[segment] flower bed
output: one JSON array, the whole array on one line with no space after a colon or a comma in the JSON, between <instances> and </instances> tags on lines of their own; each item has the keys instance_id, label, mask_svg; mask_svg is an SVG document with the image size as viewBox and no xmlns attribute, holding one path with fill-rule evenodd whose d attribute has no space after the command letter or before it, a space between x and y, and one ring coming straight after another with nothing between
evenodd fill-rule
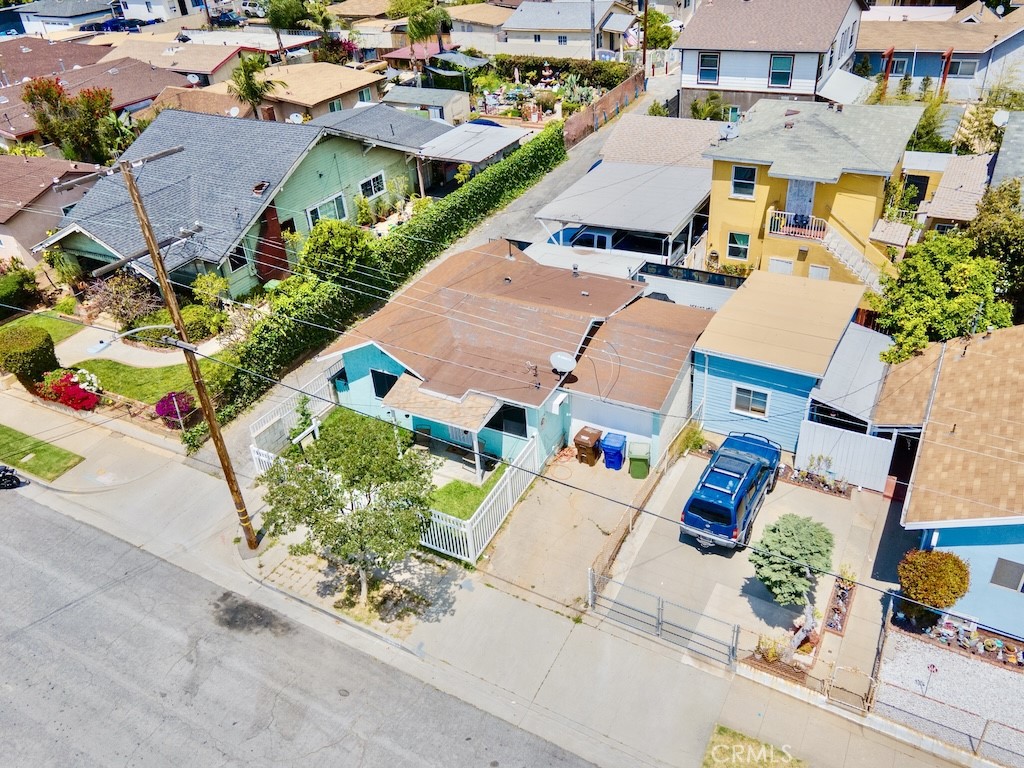
<instances>
[{"instance_id":1,"label":"flower bed","mask_svg":"<svg viewBox=\"0 0 1024 768\"><path fill-rule=\"evenodd\" d=\"M845 582L841 579L837 579L830 596L829 601L824 613L824 630L840 636L845 635L847 624L847 618L850 614L853 599L855 595L856 585Z\"/></svg>"},{"instance_id":2,"label":"flower bed","mask_svg":"<svg viewBox=\"0 0 1024 768\"><path fill-rule=\"evenodd\" d=\"M43 399L58 403L75 411L94 411L99 404L102 389L96 376L86 370L56 369L45 374L42 382L36 384L36 393Z\"/></svg>"}]
</instances>

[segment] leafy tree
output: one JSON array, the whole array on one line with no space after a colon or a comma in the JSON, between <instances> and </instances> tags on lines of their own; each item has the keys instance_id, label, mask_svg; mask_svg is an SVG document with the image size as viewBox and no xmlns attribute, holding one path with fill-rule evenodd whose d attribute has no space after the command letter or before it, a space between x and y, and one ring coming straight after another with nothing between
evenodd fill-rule
<instances>
[{"instance_id":1,"label":"leafy tree","mask_svg":"<svg viewBox=\"0 0 1024 768\"><path fill-rule=\"evenodd\" d=\"M1001 296L1012 303L1016 322L1024 322L1024 211L1021 204L1021 185L1019 180L1011 179L987 191L978 206L976 216L969 225L967 232L977 245L976 255L993 259L1000 263L999 289Z\"/></svg>"},{"instance_id":2,"label":"leafy tree","mask_svg":"<svg viewBox=\"0 0 1024 768\"><path fill-rule=\"evenodd\" d=\"M903 594L908 598L938 609L945 609L951 607L968 591L970 583L969 565L954 553L937 550L910 550L896 567ZM905 610L912 615L920 616L928 612L924 609L911 603L905 603Z\"/></svg>"},{"instance_id":3,"label":"leafy tree","mask_svg":"<svg viewBox=\"0 0 1024 768\"><path fill-rule=\"evenodd\" d=\"M37 78L25 84L21 96L31 109L37 128L41 134L58 145L64 157L70 160L106 164L111 160L119 145L120 131L113 126L109 119L112 114L112 92L108 89L85 88L72 97L56 78Z\"/></svg>"},{"instance_id":4,"label":"leafy tree","mask_svg":"<svg viewBox=\"0 0 1024 768\"><path fill-rule=\"evenodd\" d=\"M390 0L386 14L390 19L407 18L427 10L430 6L429 0Z\"/></svg>"},{"instance_id":5,"label":"leafy tree","mask_svg":"<svg viewBox=\"0 0 1024 768\"><path fill-rule=\"evenodd\" d=\"M98 311L108 313L117 320L122 330L132 327L134 321L157 310L163 306L161 300L154 294L152 284L143 277L123 271L104 279L96 280L87 289L88 299Z\"/></svg>"},{"instance_id":6,"label":"leafy tree","mask_svg":"<svg viewBox=\"0 0 1024 768\"><path fill-rule=\"evenodd\" d=\"M201 304L212 309L218 308L220 299L228 295L229 291L229 283L228 279L214 272L198 274L191 286L194 297Z\"/></svg>"},{"instance_id":7,"label":"leafy tree","mask_svg":"<svg viewBox=\"0 0 1024 768\"><path fill-rule=\"evenodd\" d=\"M265 98L280 86L286 85L282 82L270 79L265 76L265 70L268 65L267 57L262 53L249 56L243 56L238 65L233 69L230 81L227 86L228 92L244 103L252 106L254 119L260 119L259 114L260 106Z\"/></svg>"},{"instance_id":8,"label":"leafy tree","mask_svg":"<svg viewBox=\"0 0 1024 768\"><path fill-rule=\"evenodd\" d=\"M652 116L669 117L669 111L663 102L656 100L649 106L647 113L648 115Z\"/></svg>"},{"instance_id":9,"label":"leafy tree","mask_svg":"<svg viewBox=\"0 0 1024 768\"><path fill-rule=\"evenodd\" d=\"M446 9L440 6L436 6L420 11L410 16L408 22L408 34L410 43L424 42L436 35L439 51L443 53L443 33L451 29L451 18Z\"/></svg>"},{"instance_id":10,"label":"leafy tree","mask_svg":"<svg viewBox=\"0 0 1024 768\"><path fill-rule=\"evenodd\" d=\"M834 543L832 534L826 526L808 517L803 517L792 514L784 514L777 521L766 528L761 540L750 554L757 578L762 582L780 605L806 605L817 572L830 570L831 566L831 556Z\"/></svg>"},{"instance_id":11,"label":"leafy tree","mask_svg":"<svg viewBox=\"0 0 1024 768\"><path fill-rule=\"evenodd\" d=\"M857 57L856 61L853 67L853 72L854 74L864 78L869 78L871 75L871 70L870 59L868 55L864 54Z\"/></svg>"},{"instance_id":12,"label":"leafy tree","mask_svg":"<svg viewBox=\"0 0 1024 768\"><path fill-rule=\"evenodd\" d=\"M668 49L675 40L677 34L669 24L670 19L667 15L657 10L651 9L647 11L647 26L645 42L645 49Z\"/></svg>"},{"instance_id":13,"label":"leafy tree","mask_svg":"<svg viewBox=\"0 0 1024 768\"><path fill-rule=\"evenodd\" d=\"M908 150L915 151L947 153L951 151L951 143L942 137L940 131L946 119L948 111L942 98L939 94L928 99L923 113L907 146Z\"/></svg>"},{"instance_id":14,"label":"leafy tree","mask_svg":"<svg viewBox=\"0 0 1024 768\"><path fill-rule=\"evenodd\" d=\"M690 105L690 111L692 119L702 120L725 121L727 114L727 106L723 101L719 92L712 91L703 99L694 99Z\"/></svg>"},{"instance_id":15,"label":"leafy tree","mask_svg":"<svg viewBox=\"0 0 1024 768\"><path fill-rule=\"evenodd\" d=\"M5 148L0 148L0 154L28 157L44 157L46 156L42 149L35 143L30 141L11 144Z\"/></svg>"},{"instance_id":16,"label":"leafy tree","mask_svg":"<svg viewBox=\"0 0 1024 768\"><path fill-rule=\"evenodd\" d=\"M373 260L373 241L369 233L359 227L346 222L332 219L319 219L307 238L299 258L300 269L314 274L322 279L332 280L341 280L351 274L356 267L370 265Z\"/></svg>"},{"instance_id":17,"label":"leafy tree","mask_svg":"<svg viewBox=\"0 0 1024 768\"><path fill-rule=\"evenodd\" d=\"M869 297L879 311L878 324L893 336L895 344L882 355L886 362L897 363L907 359L925 347L929 341L942 341L964 335L988 326L1005 327L1011 325L1011 308L1009 303L998 298L996 291L1000 266L996 260L974 256L975 242L963 234L936 235L932 233L921 243L908 248L906 257L897 265L897 277L882 275L882 295Z\"/></svg>"},{"instance_id":18,"label":"leafy tree","mask_svg":"<svg viewBox=\"0 0 1024 768\"><path fill-rule=\"evenodd\" d=\"M993 121L997 106L989 104L981 104L968 107L957 131L955 142L956 149L960 153L984 153L996 151L1000 145L1003 129L995 125Z\"/></svg>"},{"instance_id":19,"label":"leafy tree","mask_svg":"<svg viewBox=\"0 0 1024 768\"><path fill-rule=\"evenodd\" d=\"M330 562L349 564L357 570L360 586L359 604L366 604L370 574L375 569L387 570L405 558L418 544L421 527L429 510L429 497L433 489L430 458L410 448L408 438L400 439L397 427L348 411L339 411L340 418L323 425L320 438L298 459L281 459L259 481L267 487L264 523L269 535L282 535L302 528L309 544Z\"/></svg>"},{"instance_id":20,"label":"leafy tree","mask_svg":"<svg viewBox=\"0 0 1024 768\"><path fill-rule=\"evenodd\" d=\"M321 0L312 0L305 5L306 18L297 21L300 27L316 32L321 36L321 46L331 39L331 32L336 25L337 19L328 9L327 4Z\"/></svg>"},{"instance_id":21,"label":"leafy tree","mask_svg":"<svg viewBox=\"0 0 1024 768\"><path fill-rule=\"evenodd\" d=\"M53 339L47 331L37 326L23 325L8 325L0 329L0 370L14 374L20 383L30 392L35 392L35 384L42 381L45 373L60 367L55 355Z\"/></svg>"},{"instance_id":22,"label":"leafy tree","mask_svg":"<svg viewBox=\"0 0 1024 768\"><path fill-rule=\"evenodd\" d=\"M306 18L307 13L306 8L302 0L267 0L265 7L267 23L273 30L277 38L279 54L283 55L284 49L280 34L281 30L296 29L300 21Z\"/></svg>"}]
</instances>

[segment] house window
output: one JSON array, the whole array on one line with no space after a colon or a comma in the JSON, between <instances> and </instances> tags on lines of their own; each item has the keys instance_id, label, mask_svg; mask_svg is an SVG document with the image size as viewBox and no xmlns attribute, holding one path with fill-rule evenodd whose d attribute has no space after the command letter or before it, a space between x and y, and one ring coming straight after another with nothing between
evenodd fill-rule
<instances>
[{"instance_id":1,"label":"house window","mask_svg":"<svg viewBox=\"0 0 1024 768\"><path fill-rule=\"evenodd\" d=\"M1019 563L1002 558L998 558L991 578L990 583L1020 592L1024 591L1024 564Z\"/></svg>"},{"instance_id":2,"label":"house window","mask_svg":"<svg viewBox=\"0 0 1024 768\"><path fill-rule=\"evenodd\" d=\"M770 61L769 87L781 87L786 88L791 87L794 63L794 57L791 55L772 55Z\"/></svg>"},{"instance_id":3,"label":"house window","mask_svg":"<svg viewBox=\"0 0 1024 768\"><path fill-rule=\"evenodd\" d=\"M719 80L720 58L720 54L716 53L699 53L698 58L698 75L697 79L698 83L709 84L717 84Z\"/></svg>"},{"instance_id":4,"label":"house window","mask_svg":"<svg viewBox=\"0 0 1024 768\"><path fill-rule=\"evenodd\" d=\"M527 437L527 416L524 408L508 404L504 404L486 425L486 427L500 432L520 437Z\"/></svg>"},{"instance_id":5,"label":"house window","mask_svg":"<svg viewBox=\"0 0 1024 768\"><path fill-rule=\"evenodd\" d=\"M372 95L370 87L362 88L358 93L358 98L359 102L367 103L372 102Z\"/></svg>"},{"instance_id":6,"label":"house window","mask_svg":"<svg viewBox=\"0 0 1024 768\"><path fill-rule=\"evenodd\" d=\"M229 267L231 271L237 271L248 266L248 259L243 245L239 243L230 253L228 259Z\"/></svg>"},{"instance_id":7,"label":"house window","mask_svg":"<svg viewBox=\"0 0 1024 768\"><path fill-rule=\"evenodd\" d=\"M568 40L567 35L557 35L557 44L563 46L567 45Z\"/></svg>"},{"instance_id":8,"label":"house window","mask_svg":"<svg viewBox=\"0 0 1024 768\"><path fill-rule=\"evenodd\" d=\"M950 223L940 223L935 226L935 231L941 234L947 234L956 229L957 225Z\"/></svg>"},{"instance_id":9,"label":"house window","mask_svg":"<svg viewBox=\"0 0 1024 768\"><path fill-rule=\"evenodd\" d=\"M383 171L382 171L360 182L360 186L361 194L367 199L372 199L382 194L385 190L385 180Z\"/></svg>"},{"instance_id":10,"label":"house window","mask_svg":"<svg viewBox=\"0 0 1024 768\"><path fill-rule=\"evenodd\" d=\"M809 279L824 280L826 281L830 279L830 267L821 265L810 265L808 275Z\"/></svg>"},{"instance_id":11,"label":"house window","mask_svg":"<svg viewBox=\"0 0 1024 768\"><path fill-rule=\"evenodd\" d=\"M728 258L733 259L746 261L748 258L750 234L734 233L730 232L728 238L728 243L727 254Z\"/></svg>"},{"instance_id":12,"label":"house window","mask_svg":"<svg viewBox=\"0 0 1024 768\"><path fill-rule=\"evenodd\" d=\"M744 166L733 166L732 183L732 197L753 198L755 193L756 167Z\"/></svg>"},{"instance_id":13,"label":"house window","mask_svg":"<svg viewBox=\"0 0 1024 768\"><path fill-rule=\"evenodd\" d=\"M758 418L767 418L768 410L769 393L763 390L734 386L733 393L733 411Z\"/></svg>"},{"instance_id":14,"label":"house window","mask_svg":"<svg viewBox=\"0 0 1024 768\"><path fill-rule=\"evenodd\" d=\"M905 57L899 57L893 59L890 75L896 77L901 77L908 72L909 59Z\"/></svg>"},{"instance_id":15,"label":"house window","mask_svg":"<svg viewBox=\"0 0 1024 768\"><path fill-rule=\"evenodd\" d=\"M728 122L738 122L740 115L740 107L737 105L730 105L732 104L726 106L727 118Z\"/></svg>"},{"instance_id":16,"label":"house window","mask_svg":"<svg viewBox=\"0 0 1024 768\"><path fill-rule=\"evenodd\" d=\"M953 59L950 63L949 76L954 77L974 77L977 71L978 59Z\"/></svg>"},{"instance_id":17,"label":"house window","mask_svg":"<svg viewBox=\"0 0 1024 768\"><path fill-rule=\"evenodd\" d=\"M836 46L835 42L833 42L829 50L828 61L828 68L831 69L833 65L834 61Z\"/></svg>"},{"instance_id":18,"label":"house window","mask_svg":"<svg viewBox=\"0 0 1024 768\"><path fill-rule=\"evenodd\" d=\"M346 218L346 211L344 203L343 194L339 193L338 195L334 196L307 210L308 221L311 228L321 219L333 219L342 220Z\"/></svg>"},{"instance_id":19,"label":"house window","mask_svg":"<svg viewBox=\"0 0 1024 768\"><path fill-rule=\"evenodd\" d=\"M370 371L374 393L377 399L383 399L394 386L397 382L399 376L372 368Z\"/></svg>"},{"instance_id":20,"label":"house window","mask_svg":"<svg viewBox=\"0 0 1024 768\"><path fill-rule=\"evenodd\" d=\"M534 33L533 38L534 43L540 43L541 41L541 35L539 34L535 34Z\"/></svg>"},{"instance_id":21,"label":"house window","mask_svg":"<svg viewBox=\"0 0 1024 768\"><path fill-rule=\"evenodd\" d=\"M329 102L329 112L338 112L343 111L343 105L341 99L336 99Z\"/></svg>"},{"instance_id":22,"label":"house window","mask_svg":"<svg viewBox=\"0 0 1024 768\"><path fill-rule=\"evenodd\" d=\"M75 207L76 203L72 203L74 204L66 205L61 208L63 216L68 216Z\"/></svg>"},{"instance_id":23,"label":"house window","mask_svg":"<svg viewBox=\"0 0 1024 768\"><path fill-rule=\"evenodd\" d=\"M850 46L855 48L856 39L857 21L853 21L850 32Z\"/></svg>"}]
</instances>

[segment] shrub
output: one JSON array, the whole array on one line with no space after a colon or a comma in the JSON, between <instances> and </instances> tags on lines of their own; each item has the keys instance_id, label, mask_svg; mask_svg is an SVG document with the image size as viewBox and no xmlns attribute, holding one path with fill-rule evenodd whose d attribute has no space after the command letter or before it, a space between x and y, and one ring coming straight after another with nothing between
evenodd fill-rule
<instances>
[{"instance_id":1,"label":"shrub","mask_svg":"<svg viewBox=\"0 0 1024 768\"><path fill-rule=\"evenodd\" d=\"M198 303L212 309L218 309L221 298L229 294L229 280L216 273L204 273L197 276L192 283L193 296Z\"/></svg>"},{"instance_id":2,"label":"shrub","mask_svg":"<svg viewBox=\"0 0 1024 768\"><path fill-rule=\"evenodd\" d=\"M452 193L441 199L375 243L381 270L404 276L410 275L489 215L512 201L565 159L566 155L561 123L556 122L546 127L535 138L503 160L485 169Z\"/></svg>"},{"instance_id":3,"label":"shrub","mask_svg":"<svg viewBox=\"0 0 1024 768\"><path fill-rule=\"evenodd\" d=\"M220 332L226 320L226 314L210 307L196 304L183 307L181 313L186 332L190 341L194 342L208 339Z\"/></svg>"},{"instance_id":4,"label":"shrub","mask_svg":"<svg viewBox=\"0 0 1024 768\"><path fill-rule=\"evenodd\" d=\"M953 552L934 550L910 550L897 567L902 592L908 598L941 610L951 607L968 591L970 583L969 565ZM928 611L912 603L904 603L907 614L920 616Z\"/></svg>"},{"instance_id":5,"label":"shrub","mask_svg":"<svg viewBox=\"0 0 1024 768\"><path fill-rule=\"evenodd\" d=\"M84 370L77 371L59 368L45 374L42 381L35 385L35 392L44 399L60 403L77 411L84 410L94 410L100 401L99 393L101 390L94 374Z\"/></svg>"},{"instance_id":6,"label":"shrub","mask_svg":"<svg viewBox=\"0 0 1024 768\"><path fill-rule=\"evenodd\" d=\"M28 309L38 298L38 290L36 284L34 272L23 268L14 268L4 272L0 271L0 319L7 317L18 312L13 307Z\"/></svg>"},{"instance_id":7,"label":"shrub","mask_svg":"<svg viewBox=\"0 0 1024 768\"><path fill-rule=\"evenodd\" d=\"M493 58L494 71L502 80L511 81L514 77L514 71L517 66L521 72L542 71L546 61L557 75L576 74L584 84L607 89L611 89L628 79L632 72L631 64L623 62L592 61L580 59L558 58L548 59L538 56L516 55L498 55Z\"/></svg>"},{"instance_id":8,"label":"shrub","mask_svg":"<svg viewBox=\"0 0 1024 768\"><path fill-rule=\"evenodd\" d=\"M117 321L123 330L145 324L137 320L156 311L162 303L155 293L152 284L143 277L127 272L120 272L110 277L93 281L89 287L89 297L96 309L101 312L107 312Z\"/></svg>"},{"instance_id":9,"label":"shrub","mask_svg":"<svg viewBox=\"0 0 1024 768\"><path fill-rule=\"evenodd\" d=\"M78 304L76 297L72 295L68 295L59 300L54 307L54 311L66 315L74 315Z\"/></svg>"},{"instance_id":10,"label":"shrub","mask_svg":"<svg viewBox=\"0 0 1024 768\"><path fill-rule=\"evenodd\" d=\"M655 100L657 101L652 102L648 109L647 114L650 116L654 116L669 117L669 111L663 102Z\"/></svg>"},{"instance_id":11,"label":"shrub","mask_svg":"<svg viewBox=\"0 0 1024 768\"><path fill-rule=\"evenodd\" d=\"M195 407L195 401L190 393L182 391L168 393L158 401L155 407L155 414L162 419L166 426L173 429L184 429L184 423Z\"/></svg>"},{"instance_id":12,"label":"shrub","mask_svg":"<svg viewBox=\"0 0 1024 768\"><path fill-rule=\"evenodd\" d=\"M551 91L541 91L536 93L535 97L535 101L538 107L544 112L553 112L558 99L556 94Z\"/></svg>"},{"instance_id":13,"label":"shrub","mask_svg":"<svg viewBox=\"0 0 1024 768\"><path fill-rule=\"evenodd\" d=\"M833 535L826 526L810 518L787 513L766 528L756 549L750 553L750 560L754 567L756 576L765 586L779 604L806 605L817 572L826 571L831 567L831 555L834 543ZM810 574L806 566L810 566Z\"/></svg>"},{"instance_id":14,"label":"shrub","mask_svg":"<svg viewBox=\"0 0 1024 768\"><path fill-rule=\"evenodd\" d=\"M45 372L60 367L55 355L53 340L47 331L36 326L26 325L17 325L0 328L0 369L14 374L26 389L30 392L34 391L34 385L42 380Z\"/></svg>"},{"instance_id":15,"label":"shrub","mask_svg":"<svg viewBox=\"0 0 1024 768\"><path fill-rule=\"evenodd\" d=\"M562 101L562 116L567 118L583 109L584 105L577 102Z\"/></svg>"}]
</instances>

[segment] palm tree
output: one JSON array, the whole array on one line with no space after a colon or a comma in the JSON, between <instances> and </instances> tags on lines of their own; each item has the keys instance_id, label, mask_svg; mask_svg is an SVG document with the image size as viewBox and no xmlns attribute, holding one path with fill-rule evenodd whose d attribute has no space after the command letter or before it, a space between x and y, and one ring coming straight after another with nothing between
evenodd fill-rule
<instances>
[{"instance_id":1,"label":"palm tree","mask_svg":"<svg viewBox=\"0 0 1024 768\"><path fill-rule=\"evenodd\" d=\"M284 48L280 33L280 29L294 29L306 14L306 9L301 0L267 0L266 7L266 17L268 25L272 28L276 36L278 44L278 54L284 62Z\"/></svg>"},{"instance_id":2,"label":"palm tree","mask_svg":"<svg viewBox=\"0 0 1024 768\"><path fill-rule=\"evenodd\" d=\"M261 76L268 65L267 57L263 53L250 56L243 56L240 62L232 72L230 81L227 86L228 92L242 102L253 107L254 119L259 119L259 109L266 96L285 83Z\"/></svg>"},{"instance_id":3,"label":"palm tree","mask_svg":"<svg viewBox=\"0 0 1024 768\"><path fill-rule=\"evenodd\" d=\"M696 99L692 101L690 106L691 118L699 120L708 120L721 121L725 119L726 107L719 92L714 91L710 91L705 99Z\"/></svg>"},{"instance_id":4,"label":"palm tree","mask_svg":"<svg viewBox=\"0 0 1024 768\"><path fill-rule=\"evenodd\" d=\"M412 63L416 62L415 49L416 43L427 41L436 34L438 44L438 53L444 52L443 43L443 34L446 30L451 28L451 18L445 7L435 6L410 15L408 19L407 32L410 42ZM425 51L424 64L428 58Z\"/></svg>"}]
</instances>

